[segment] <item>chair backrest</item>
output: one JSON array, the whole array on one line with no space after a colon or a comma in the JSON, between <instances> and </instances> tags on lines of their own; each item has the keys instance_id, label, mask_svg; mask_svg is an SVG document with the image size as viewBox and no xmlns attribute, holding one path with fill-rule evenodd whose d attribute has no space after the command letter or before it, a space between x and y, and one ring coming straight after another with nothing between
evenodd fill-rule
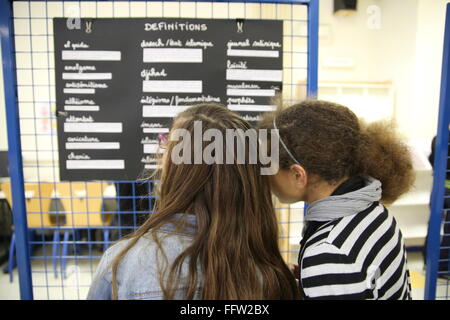
<instances>
[{"instance_id":1,"label":"chair backrest","mask_svg":"<svg viewBox=\"0 0 450 320\"><path fill-rule=\"evenodd\" d=\"M29 228L51 227L55 225L52 220L49 213L52 192L54 184L52 183L32 183L34 184L25 183L25 193L27 216L27 223ZM5 195L7 201L13 210L11 186L10 182L3 182L1 185L1 189Z\"/></svg>"},{"instance_id":2,"label":"chair backrest","mask_svg":"<svg viewBox=\"0 0 450 320\"><path fill-rule=\"evenodd\" d=\"M65 227L96 227L108 225L110 224L112 216L111 214L102 214L103 194L108 185L103 182L63 182L56 185L56 192L63 206L66 218L65 223Z\"/></svg>"}]
</instances>

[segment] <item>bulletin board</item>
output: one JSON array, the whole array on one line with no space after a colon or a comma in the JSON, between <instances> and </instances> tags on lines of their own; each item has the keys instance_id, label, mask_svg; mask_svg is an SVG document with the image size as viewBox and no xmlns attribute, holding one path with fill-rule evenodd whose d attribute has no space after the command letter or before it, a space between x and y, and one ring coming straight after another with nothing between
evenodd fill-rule
<instances>
[{"instance_id":1,"label":"bulletin board","mask_svg":"<svg viewBox=\"0 0 450 320\"><path fill-rule=\"evenodd\" d=\"M68 181L93 180L134 180L146 169L153 170L157 167L157 154L161 151L157 141L158 134L168 132L175 116L190 106L200 103L220 103L252 123L260 119L260 114L275 109L270 100L282 89L283 22L278 20L219 19L180 19L116 18L78 19L54 18L54 31L56 102L60 179Z\"/></svg>"}]
</instances>

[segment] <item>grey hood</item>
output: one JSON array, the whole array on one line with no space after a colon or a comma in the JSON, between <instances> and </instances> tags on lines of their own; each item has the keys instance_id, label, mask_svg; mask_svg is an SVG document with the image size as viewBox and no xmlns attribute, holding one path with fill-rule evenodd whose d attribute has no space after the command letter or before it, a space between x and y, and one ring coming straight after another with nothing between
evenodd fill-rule
<instances>
[{"instance_id":1,"label":"grey hood","mask_svg":"<svg viewBox=\"0 0 450 320\"><path fill-rule=\"evenodd\" d=\"M372 203L381 199L382 190L380 181L371 177L365 177L366 186L358 190L341 195L331 196L321 199L310 204L307 210L307 214L304 221L321 221L319 222L329 221L356 214L368 208Z\"/></svg>"}]
</instances>

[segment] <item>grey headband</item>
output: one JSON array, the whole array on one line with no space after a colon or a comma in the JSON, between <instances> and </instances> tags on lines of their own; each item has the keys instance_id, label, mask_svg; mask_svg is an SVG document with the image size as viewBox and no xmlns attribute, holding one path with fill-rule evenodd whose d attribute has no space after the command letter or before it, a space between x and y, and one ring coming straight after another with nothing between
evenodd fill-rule
<instances>
[{"instance_id":1,"label":"grey headband","mask_svg":"<svg viewBox=\"0 0 450 320\"><path fill-rule=\"evenodd\" d=\"M281 138L280 133L279 135L279 130L276 125L275 118L273 120L273 125L275 130L276 128L276 132L278 136L279 140L281 143L283 147L288 154L295 163L301 166L302 166L296 159L293 155L289 150Z\"/></svg>"}]
</instances>

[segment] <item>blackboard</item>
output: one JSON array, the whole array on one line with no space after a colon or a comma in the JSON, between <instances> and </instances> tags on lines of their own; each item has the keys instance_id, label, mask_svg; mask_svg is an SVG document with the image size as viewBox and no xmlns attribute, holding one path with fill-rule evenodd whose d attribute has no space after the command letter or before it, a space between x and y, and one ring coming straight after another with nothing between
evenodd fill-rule
<instances>
[{"instance_id":1,"label":"blackboard","mask_svg":"<svg viewBox=\"0 0 450 320\"><path fill-rule=\"evenodd\" d=\"M204 102L214 102L221 103L250 121L256 121L261 113L273 109L269 101L282 87L283 21L269 20L181 19L114 18L78 19L54 18L55 77L60 179L70 181L97 180L135 180L145 169L152 170L156 167L157 134L169 131L173 117L180 111L191 105Z\"/></svg>"}]
</instances>

